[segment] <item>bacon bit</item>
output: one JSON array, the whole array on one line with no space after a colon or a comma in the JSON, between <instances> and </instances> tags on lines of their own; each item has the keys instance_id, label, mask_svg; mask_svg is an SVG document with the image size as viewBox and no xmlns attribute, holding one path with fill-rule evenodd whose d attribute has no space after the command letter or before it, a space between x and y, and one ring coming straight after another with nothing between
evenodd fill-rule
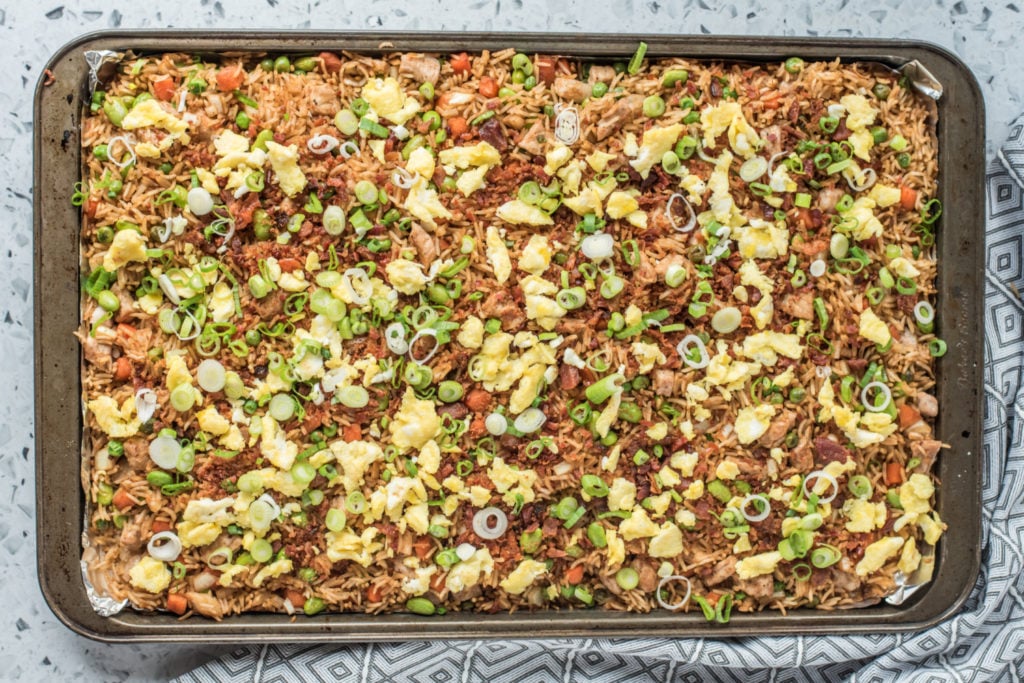
<instances>
[{"instance_id":1,"label":"bacon bit","mask_svg":"<svg viewBox=\"0 0 1024 683\"><path fill-rule=\"evenodd\" d=\"M176 88L173 78L167 77L162 79L154 81L153 86L154 96L158 99L164 101L171 101L174 96Z\"/></svg>"},{"instance_id":2,"label":"bacon bit","mask_svg":"<svg viewBox=\"0 0 1024 683\"><path fill-rule=\"evenodd\" d=\"M136 503L134 499L123 489L118 489L118 491L113 495L112 502L118 509L123 510L133 507Z\"/></svg>"},{"instance_id":3,"label":"bacon bit","mask_svg":"<svg viewBox=\"0 0 1024 683\"><path fill-rule=\"evenodd\" d=\"M284 272L291 272L302 268L302 263L297 259L288 257L288 258L279 259L278 264Z\"/></svg>"},{"instance_id":4,"label":"bacon bit","mask_svg":"<svg viewBox=\"0 0 1024 683\"><path fill-rule=\"evenodd\" d=\"M468 53L464 52L462 53L452 55L449 63L455 73L465 73L470 71L471 67L471 62Z\"/></svg>"},{"instance_id":5,"label":"bacon bit","mask_svg":"<svg viewBox=\"0 0 1024 683\"><path fill-rule=\"evenodd\" d=\"M582 581L584 572L584 567L581 563L570 568L565 574L566 582L571 585L579 584Z\"/></svg>"},{"instance_id":6,"label":"bacon bit","mask_svg":"<svg viewBox=\"0 0 1024 683\"><path fill-rule=\"evenodd\" d=\"M327 73L339 73L342 66L342 61L338 56L331 52L325 52L327 51L319 53L319 58L324 68Z\"/></svg>"},{"instance_id":7,"label":"bacon bit","mask_svg":"<svg viewBox=\"0 0 1024 683\"><path fill-rule=\"evenodd\" d=\"M169 522L162 520L157 520L152 523L152 529L153 533L159 533L172 530L172 526Z\"/></svg>"},{"instance_id":8,"label":"bacon bit","mask_svg":"<svg viewBox=\"0 0 1024 683\"><path fill-rule=\"evenodd\" d=\"M188 609L188 600L184 594L176 593L168 594L166 605L168 610L180 616L185 614Z\"/></svg>"},{"instance_id":9,"label":"bacon bit","mask_svg":"<svg viewBox=\"0 0 1024 683\"><path fill-rule=\"evenodd\" d=\"M430 581L430 589L439 595L445 588L447 573L439 572L433 576Z\"/></svg>"},{"instance_id":10,"label":"bacon bit","mask_svg":"<svg viewBox=\"0 0 1024 683\"><path fill-rule=\"evenodd\" d=\"M914 407L906 403L899 407L898 414L900 428L904 430L921 421L921 413Z\"/></svg>"},{"instance_id":11,"label":"bacon bit","mask_svg":"<svg viewBox=\"0 0 1024 683\"><path fill-rule=\"evenodd\" d=\"M53 84L56 80L55 76L50 69L44 69L44 74L45 78L43 82L43 86L49 86Z\"/></svg>"},{"instance_id":12,"label":"bacon bit","mask_svg":"<svg viewBox=\"0 0 1024 683\"><path fill-rule=\"evenodd\" d=\"M557 58L549 56L540 56L535 59L534 64L538 80L550 86L554 81L557 69Z\"/></svg>"},{"instance_id":13,"label":"bacon bit","mask_svg":"<svg viewBox=\"0 0 1024 683\"><path fill-rule=\"evenodd\" d=\"M894 462L886 463L885 476L885 481L886 485L891 486L903 483L905 476L904 468L898 463Z\"/></svg>"},{"instance_id":14,"label":"bacon bit","mask_svg":"<svg viewBox=\"0 0 1024 683\"><path fill-rule=\"evenodd\" d=\"M467 432L470 437L476 438L482 436L486 432L485 417L478 415L471 422Z\"/></svg>"},{"instance_id":15,"label":"bacon bit","mask_svg":"<svg viewBox=\"0 0 1024 683\"><path fill-rule=\"evenodd\" d=\"M351 424L344 427L342 434L344 441L348 443L361 440L361 427L357 424Z\"/></svg>"},{"instance_id":16,"label":"bacon bit","mask_svg":"<svg viewBox=\"0 0 1024 683\"><path fill-rule=\"evenodd\" d=\"M383 596L380 587L376 584L372 584L367 588L366 595L367 601L371 603L377 603L382 601Z\"/></svg>"},{"instance_id":17,"label":"bacon bit","mask_svg":"<svg viewBox=\"0 0 1024 683\"><path fill-rule=\"evenodd\" d=\"M120 382L124 382L130 379L132 375L132 367L130 362L127 357L122 356L117 359L115 363L114 379Z\"/></svg>"},{"instance_id":18,"label":"bacon bit","mask_svg":"<svg viewBox=\"0 0 1024 683\"><path fill-rule=\"evenodd\" d=\"M285 596L292 604L297 609L301 609L305 603L305 596L300 592L294 589L286 590Z\"/></svg>"}]
</instances>

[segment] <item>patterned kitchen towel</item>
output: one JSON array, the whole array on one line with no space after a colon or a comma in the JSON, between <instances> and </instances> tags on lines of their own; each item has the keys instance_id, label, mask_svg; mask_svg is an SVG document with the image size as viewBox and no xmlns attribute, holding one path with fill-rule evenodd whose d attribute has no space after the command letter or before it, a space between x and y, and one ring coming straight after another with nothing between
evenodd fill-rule
<instances>
[{"instance_id":1,"label":"patterned kitchen towel","mask_svg":"<svg viewBox=\"0 0 1024 683\"><path fill-rule=\"evenodd\" d=\"M1024 115L1011 126L1011 135L987 175L988 208L985 319L984 505L983 566L971 596L959 614L929 630L910 634L841 636L773 637L733 639L584 639L422 642L341 646L313 645L274 645L242 647L181 677L179 681L201 683L336 681L478 681L520 683L531 681L657 682L676 681L849 681L859 683L894 680L920 682L975 681L1018 681L1024 678L1024 421L1024 394L1021 389L1024 366L1024 256Z\"/></svg>"}]
</instances>

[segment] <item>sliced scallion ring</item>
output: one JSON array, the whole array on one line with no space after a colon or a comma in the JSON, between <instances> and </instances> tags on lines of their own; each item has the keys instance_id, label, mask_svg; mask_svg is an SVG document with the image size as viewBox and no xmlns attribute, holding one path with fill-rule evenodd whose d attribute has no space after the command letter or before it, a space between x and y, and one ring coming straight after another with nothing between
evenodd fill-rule
<instances>
[{"instance_id":1,"label":"sliced scallion ring","mask_svg":"<svg viewBox=\"0 0 1024 683\"><path fill-rule=\"evenodd\" d=\"M696 224L696 214L693 208L689 202L682 194L675 193L670 196L666 206L665 213L674 230L678 232L687 233L693 230ZM671 210L675 201L681 201L687 209L688 215L687 221L680 226ZM697 151L701 150L700 144Z\"/></svg>"},{"instance_id":2,"label":"sliced scallion ring","mask_svg":"<svg viewBox=\"0 0 1024 683\"><path fill-rule=\"evenodd\" d=\"M685 364L693 369L702 369L708 366L710 359L707 349L703 341L695 335L691 334L683 338L677 346L677 352L680 356ZM698 357L696 360L690 357L695 352Z\"/></svg>"},{"instance_id":3,"label":"sliced scallion ring","mask_svg":"<svg viewBox=\"0 0 1024 683\"><path fill-rule=\"evenodd\" d=\"M655 594L658 604L664 609L671 611L676 611L686 606L689 602L692 590L691 583L687 577L680 575L670 575L663 577L659 582ZM686 589L685 593L682 599L673 604L666 603L662 595L662 591L668 584L678 581L685 583Z\"/></svg>"},{"instance_id":4,"label":"sliced scallion ring","mask_svg":"<svg viewBox=\"0 0 1024 683\"><path fill-rule=\"evenodd\" d=\"M835 498L839 491L839 486L835 477L824 470L817 470L807 475L802 484L802 490L805 497L810 496L816 486L809 487L809 482L820 480L826 481L829 485L831 489L831 494L827 497L819 497L819 502L824 503L829 503Z\"/></svg>"},{"instance_id":5,"label":"sliced scallion ring","mask_svg":"<svg viewBox=\"0 0 1024 683\"><path fill-rule=\"evenodd\" d=\"M890 388L881 382L873 381L864 386L861 393L861 401L867 411L872 412L883 412L887 410L892 403L892 394ZM872 390L877 390L884 399L880 403L870 398Z\"/></svg>"},{"instance_id":6,"label":"sliced scallion ring","mask_svg":"<svg viewBox=\"0 0 1024 683\"><path fill-rule=\"evenodd\" d=\"M406 338L406 329L403 323L397 321L389 325L385 330L385 341L390 351L399 355L403 355L409 351L409 344Z\"/></svg>"},{"instance_id":7,"label":"sliced scallion ring","mask_svg":"<svg viewBox=\"0 0 1024 683\"><path fill-rule=\"evenodd\" d=\"M429 361L438 351L440 344L437 340L437 330L425 327L426 328L419 329L409 342L408 356L410 360L418 365L421 365ZM417 358L414 353L414 349L417 341L424 337L431 337L433 340L433 346L429 352L422 358Z\"/></svg>"},{"instance_id":8,"label":"sliced scallion ring","mask_svg":"<svg viewBox=\"0 0 1024 683\"><path fill-rule=\"evenodd\" d=\"M508 528L508 522L506 514L498 508L494 507L488 507L478 511L474 516L472 524L474 532L477 536L486 540L494 540L501 537Z\"/></svg>"},{"instance_id":9,"label":"sliced scallion ring","mask_svg":"<svg viewBox=\"0 0 1024 683\"><path fill-rule=\"evenodd\" d=\"M757 522L762 521L768 517L771 511L770 502L766 496L759 494L750 494L745 497L740 506L740 511L746 520L752 522ZM760 503L761 508L760 512L752 513L748 511L748 506L752 503L756 503Z\"/></svg>"},{"instance_id":10,"label":"sliced scallion ring","mask_svg":"<svg viewBox=\"0 0 1024 683\"><path fill-rule=\"evenodd\" d=\"M180 539L174 532L168 531L163 531L155 534L151 537L147 545L147 551L150 556L157 560L165 562L173 562L178 558L182 550L182 544Z\"/></svg>"},{"instance_id":11,"label":"sliced scallion ring","mask_svg":"<svg viewBox=\"0 0 1024 683\"><path fill-rule=\"evenodd\" d=\"M514 424L515 429L520 432L526 434L536 432L543 426L547 419L543 412L538 408L530 407L525 410L515 419Z\"/></svg>"}]
</instances>

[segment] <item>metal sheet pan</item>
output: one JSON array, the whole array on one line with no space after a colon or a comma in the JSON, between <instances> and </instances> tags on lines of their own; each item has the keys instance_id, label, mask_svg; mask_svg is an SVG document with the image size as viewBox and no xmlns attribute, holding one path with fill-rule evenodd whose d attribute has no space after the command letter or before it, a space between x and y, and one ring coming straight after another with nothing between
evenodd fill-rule
<instances>
[{"instance_id":1,"label":"metal sheet pan","mask_svg":"<svg viewBox=\"0 0 1024 683\"><path fill-rule=\"evenodd\" d=\"M844 633L918 630L938 622L956 611L967 598L979 570L981 554L981 431L983 351L977 332L982 329L984 189L984 109L979 87L966 65L938 46L913 41L745 37L588 35L582 34L251 32L119 31L86 35L61 48L46 65L54 80L37 86L34 111L35 375L38 577L44 597L58 618L77 633L102 641L260 642L277 641L358 641L484 637L520 638L582 636L736 636L756 634ZM763 62L799 55L805 58L879 62L895 68L916 60L942 85L937 128L940 157L939 197L945 208L938 244L938 330L950 349L938 367L938 438L951 446L937 461L942 483L937 509L950 526L937 548L935 577L899 607L885 604L848 611L797 610L785 616L775 611L735 615L727 627L711 625L698 614L604 612L599 610L500 614L451 614L427 620L413 615L332 614L292 620L277 614L245 614L217 622L196 617L181 623L173 614L126 611L110 617L98 616L89 602L79 568L84 498L80 483L80 348L72 334L79 322L79 214L67 198L80 173L80 118L88 97L88 67L82 53L88 50L179 51L206 53L245 51L305 53L327 49L372 53L395 50L438 52L516 47L522 51L608 59L628 57L642 38L649 44L649 57L677 55L712 60Z\"/></svg>"}]
</instances>

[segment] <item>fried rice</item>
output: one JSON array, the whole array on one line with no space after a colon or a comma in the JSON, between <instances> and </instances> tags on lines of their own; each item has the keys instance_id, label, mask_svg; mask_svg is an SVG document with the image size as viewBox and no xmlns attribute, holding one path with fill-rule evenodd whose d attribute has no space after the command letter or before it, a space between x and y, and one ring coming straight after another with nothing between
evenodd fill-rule
<instances>
[{"instance_id":1,"label":"fried rice","mask_svg":"<svg viewBox=\"0 0 1024 683\"><path fill-rule=\"evenodd\" d=\"M871 64L791 61L758 65L667 59L604 63L506 50L490 53L225 57L216 63L180 53L127 59L93 97L82 124L83 179L72 200L82 206L83 483L89 502L85 563L96 590L139 608L218 618L241 612L490 612L543 609L680 610L727 622L731 611L850 608L876 603L925 566L945 526L934 510L934 371L945 346L934 334L937 145L927 105L900 76Z\"/></svg>"}]
</instances>

